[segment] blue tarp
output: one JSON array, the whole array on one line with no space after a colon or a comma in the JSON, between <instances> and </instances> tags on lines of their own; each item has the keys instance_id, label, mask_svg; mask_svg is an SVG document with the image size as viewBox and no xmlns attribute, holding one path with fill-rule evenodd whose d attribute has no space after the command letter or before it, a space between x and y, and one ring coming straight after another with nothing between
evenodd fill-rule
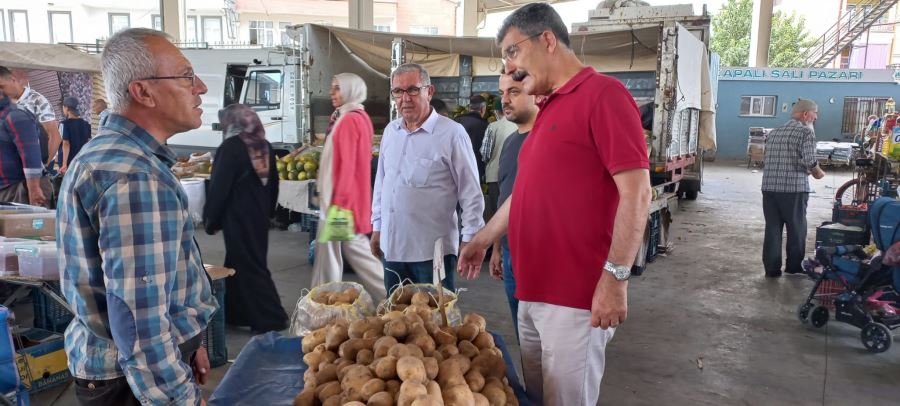
<instances>
[{"instance_id":1,"label":"blue tarp","mask_svg":"<svg viewBox=\"0 0 900 406\"><path fill-rule=\"evenodd\" d=\"M277 333L271 332L251 338L227 372L208 402L212 406L248 405L291 406L294 398L303 390L303 375L308 367L302 362L301 337L284 337ZM524 392L503 339L492 332L496 345L503 353L507 369L507 377L521 405L528 405Z\"/></svg>"}]
</instances>

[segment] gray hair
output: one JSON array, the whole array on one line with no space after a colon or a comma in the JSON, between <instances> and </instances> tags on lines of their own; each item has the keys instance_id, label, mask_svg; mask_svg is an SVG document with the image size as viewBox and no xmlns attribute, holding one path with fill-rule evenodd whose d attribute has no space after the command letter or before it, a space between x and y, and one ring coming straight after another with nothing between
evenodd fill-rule
<instances>
[{"instance_id":1,"label":"gray hair","mask_svg":"<svg viewBox=\"0 0 900 406\"><path fill-rule=\"evenodd\" d=\"M398 75L410 72L418 72L421 81L423 86L427 86L431 84L429 75L423 66L415 63L406 63L397 67L391 74L391 82Z\"/></svg>"},{"instance_id":2,"label":"gray hair","mask_svg":"<svg viewBox=\"0 0 900 406\"><path fill-rule=\"evenodd\" d=\"M156 67L147 43L148 37L155 37L164 39L171 42L171 37L162 32L145 28L131 28L120 31L107 40L101 58L101 71L107 96L110 102L110 107L113 112L121 113L130 105L131 98L128 88L132 81L154 76Z\"/></svg>"},{"instance_id":3,"label":"gray hair","mask_svg":"<svg viewBox=\"0 0 900 406\"><path fill-rule=\"evenodd\" d=\"M792 110L792 115L802 114L809 111L817 111L817 105L813 100L807 99L799 98L797 102L793 105Z\"/></svg>"},{"instance_id":4,"label":"gray hair","mask_svg":"<svg viewBox=\"0 0 900 406\"><path fill-rule=\"evenodd\" d=\"M570 46L570 42L567 28L560 16L549 4L543 3L530 3L518 9L504 19L496 38L496 42L499 46L510 28L515 28L528 37L534 37L549 29L556 37L556 38L568 48Z\"/></svg>"}]
</instances>

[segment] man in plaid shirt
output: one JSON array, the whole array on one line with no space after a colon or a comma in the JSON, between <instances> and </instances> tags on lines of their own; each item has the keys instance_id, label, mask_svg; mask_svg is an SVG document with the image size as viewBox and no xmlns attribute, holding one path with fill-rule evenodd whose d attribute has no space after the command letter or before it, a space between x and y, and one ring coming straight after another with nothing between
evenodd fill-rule
<instances>
[{"instance_id":1,"label":"man in plaid shirt","mask_svg":"<svg viewBox=\"0 0 900 406\"><path fill-rule=\"evenodd\" d=\"M807 231L806 212L810 189L808 179L809 174L818 180L825 176L815 157L815 147L816 141L813 124L817 118L817 106L812 100L800 99L793 106L792 119L781 127L771 130L766 141L764 160L764 173L762 182L763 210L766 223L763 252L763 261L766 277L780 277L782 273L782 243L783 229L787 227L787 258L784 272L791 274L802 273L802 260L805 253L805 244Z\"/></svg>"},{"instance_id":2,"label":"man in plaid shirt","mask_svg":"<svg viewBox=\"0 0 900 406\"><path fill-rule=\"evenodd\" d=\"M71 164L61 187L57 218L63 293L76 315L64 334L70 372L76 377L76 396L82 405L205 405L198 384L203 384L210 364L200 338L217 306L195 242L193 224L189 217L187 196L171 169L176 157L164 142L175 134L201 126L201 97L208 89L194 74L191 64L163 33L138 27L119 32L107 41L100 60L104 83L113 111L102 131L85 146Z\"/></svg>"}]
</instances>

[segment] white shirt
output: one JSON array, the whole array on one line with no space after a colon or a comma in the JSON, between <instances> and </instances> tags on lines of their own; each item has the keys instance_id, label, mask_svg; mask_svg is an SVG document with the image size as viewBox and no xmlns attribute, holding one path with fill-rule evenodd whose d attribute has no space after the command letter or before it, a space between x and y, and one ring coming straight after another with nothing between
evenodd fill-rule
<instances>
[{"instance_id":1,"label":"white shirt","mask_svg":"<svg viewBox=\"0 0 900 406\"><path fill-rule=\"evenodd\" d=\"M434 259L434 240L443 239L444 255L458 254L459 231L456 208L458 203L462 210L462 240L468 242L484 225L483 215L484 201L471 142L464 128L454 121L438 114L433 111L419 129L409 133L402 118L390 122L383 133L374 188L372 213L373 231L381 231L380 246L388 262L420 262Z\"/></svg>"}]
</instances>

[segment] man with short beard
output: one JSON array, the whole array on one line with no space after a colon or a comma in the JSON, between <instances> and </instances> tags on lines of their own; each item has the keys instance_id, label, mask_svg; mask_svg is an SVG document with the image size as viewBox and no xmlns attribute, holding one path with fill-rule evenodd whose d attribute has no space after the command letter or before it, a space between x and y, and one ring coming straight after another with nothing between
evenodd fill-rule
<instances>
[{"instance_id":1,"label":"man with short beard","mask_svg":"<svg viewBox=\"0 0 900 406\"><path fill-rule=\"evenodd\" d=\"M501 74L499 82L499 92L502 104L502 112L507 120L516 125L517 129L506 137L499 157L498 182L498 199L495 203L498 207L502 206L512 192L517 173L519 152L534 124L538 111L535 96L526 94L521 83L513 80L509 75ZM518 337L517 315L518 311L518 301L514 295L516 285L512 267L512 263L508 240L505 236L494 243L489 267L491 276L503 282L508 300L515 329Z\"/></svg>"},{"instance_id":2,"label":"man with short beard","mask_svg":"<svg viewBox=\"0 0 900 406\"><path fill-rule=\"evenodd\" d=\"M803 272L801 265L805 251L806 233L806 211L810 189L808 179L809 174L820 180L825 174L819 166L815 154L816 139L813 124L817 118L817 104L811 100L799 99L794 105L792 111L792 119L781 127L772 130L768 135L765 148L764 163L765 170L762 181L763 211L766 223L762 258L766 277L776 278L782 276L782 241L783 229L787 227L786 260L784 272L791 274L799 274Z\"/></svg>"}]
</instances>

